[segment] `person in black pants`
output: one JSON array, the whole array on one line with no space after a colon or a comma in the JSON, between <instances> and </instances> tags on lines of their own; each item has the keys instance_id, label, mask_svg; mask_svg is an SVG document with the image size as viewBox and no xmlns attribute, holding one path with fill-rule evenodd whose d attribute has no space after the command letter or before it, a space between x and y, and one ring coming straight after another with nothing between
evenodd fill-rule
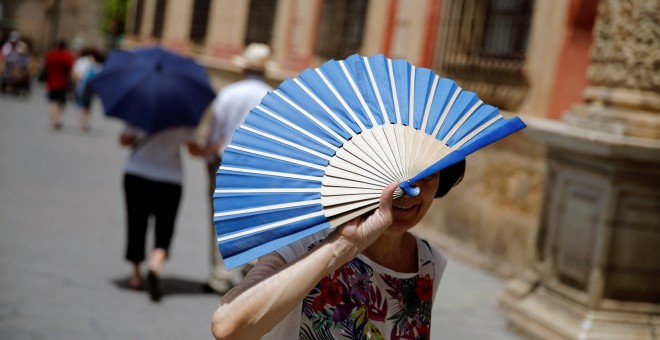
<instances>
[{"instance_id":1,"label":"person in black pants","mask_svg":"<svg viewBox=\"0 0 660 340\"><path fill-rule=\"evenodd\" d=\"M148 135L133 127L127 126L119 137L120 145L132 148L131 154L124 166L124 186L127 223L127 235L126 258L133 266L129 286L135 289L142 289L144 285L140 265L145 259L146 236L150 217L154 219L155 242L150 255L146 285L152 301L159 301L163 294L160 279L161 268L170 253L170 247L175 228L175 222L182 193L182 169L180 149L190 136L190 129L173 129L151 135Z\"/></svg>"}]
</instances>

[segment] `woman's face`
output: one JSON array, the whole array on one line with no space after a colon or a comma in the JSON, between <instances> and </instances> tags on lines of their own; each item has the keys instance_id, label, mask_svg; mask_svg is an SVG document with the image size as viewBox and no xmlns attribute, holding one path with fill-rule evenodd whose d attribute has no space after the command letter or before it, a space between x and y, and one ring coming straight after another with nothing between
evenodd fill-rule
<instances>
[{"instance_id":1,"label":"woman's face","mask_svg":"<svg viewBox=\"0 0 660 340\"><path fill-rule=\"evenodd\" d=\"M414 183L412 185L420 188L420 194L414 197L405 195L393 201L393 222L392 227L396 228L403 231L408 230L420 222L432 204L434 197L439 185L440 177L440 173L438 172Z\"/></svg>"}]
</instances>

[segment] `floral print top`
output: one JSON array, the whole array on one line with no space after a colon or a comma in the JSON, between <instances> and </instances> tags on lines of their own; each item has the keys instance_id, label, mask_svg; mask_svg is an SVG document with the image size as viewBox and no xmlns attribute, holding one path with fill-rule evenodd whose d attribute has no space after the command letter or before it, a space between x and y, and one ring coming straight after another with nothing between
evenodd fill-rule
<instances>
[{"instance_id":1,"label":"floral print top","mask_svg":"<svg viewBox=\"0 0 660 340\"><path fill-rule=\"evenodd\" d=\"M299 309L295 310L266 337L270 339L301 339L305 340L330 339L430 339L431 316L432 306L436 290L447 260L425 241L417 237L418 259L418 273L398 273L382 266L361 255L321 280L303 301ZM289 262L298 257L292 258L292 253L285 248L279 252ZM308 245L307 250L311 249L318 244L319 239Z\"/></svg>"}]
</instances>

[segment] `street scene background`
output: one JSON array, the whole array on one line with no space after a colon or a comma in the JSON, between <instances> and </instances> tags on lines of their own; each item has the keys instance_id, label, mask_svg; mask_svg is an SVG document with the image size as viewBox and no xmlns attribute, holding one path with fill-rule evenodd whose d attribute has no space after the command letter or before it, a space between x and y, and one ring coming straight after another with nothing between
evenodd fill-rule
<instances>
[{"instance_id":1,"label":"street scene background","mask_svg":"<svg viewBox=\"0 0 660 340\"><path fill-rule=\"evenodd\" d=\"M45 93L42 84L35 82L32 96L28 99L0 96L0 339L210 339L210 317L220 301L221 295L204 292L203 287L208 274L208 232L205 164L186 155L184 170L184 191L177 223L171 257L162 274L165 295L161 304L152 303L145 292L125 288L130 266L123 260L125 228L121 181L121 168L128 152L118 147L117 140L121 127L120 121L105 118L97 101L92 110L92 130L88 133L81 132L76 125L77 110L70 103L66 108L64 129L58 133L49 129ZM444 339L517 339L506 330L504 317L497 309L497 298L503 286L502 279L450 258L436 301L433 318L433 333Z\"/></svg>"}]
</instances>

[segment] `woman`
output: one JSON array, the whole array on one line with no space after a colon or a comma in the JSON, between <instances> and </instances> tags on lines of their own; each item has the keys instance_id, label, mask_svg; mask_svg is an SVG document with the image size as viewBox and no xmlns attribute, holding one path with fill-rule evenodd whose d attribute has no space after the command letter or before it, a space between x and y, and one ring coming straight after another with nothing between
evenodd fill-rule
<instances>
[{"instance_id":1,"label":"woman","mask_svg":"<svg viewBox=\"0 0 660 340\"><path fill-rule=\"evenodd\" d=\"M159 301L163 294L159 279L162 266L169 254L169 250L175 227L175 221L182 193L182 183L183 173L180 152L181 146L187 142L191 135L190 129L181 128L171 129L149 135L134 127L127 125L119 136L119 145L131 148L131 154L124 166L124 187L127 218L127 236L126 259L133 265L129 286L134 289L142 289L144 284L140 267L145 258L145 246L149 217L154 216L154 244L149 260L147 279L147 289L153 301Z\"/></svg>"},{"instance_id":2,"label":"woman","mask_svg":"<svg viewBox=\"0 0 660 340\"><path fill-rule=\"evenodd\" d=\"M331 231L309 237L261 258L240 284L227 293L212 318L212 332L217 339L294 339L345 338L430 339L430 322L432 305L438 285L446 264L446 259L426 242L408 231L419 223L430 207L434 198L443 196L462 179L466 163L462 161L413 184L421 189L417 197L405 196L392 200L397 183L389 184L382 193L380 205L372 214L355 219Z\"/></svg>"}]
</instances>

